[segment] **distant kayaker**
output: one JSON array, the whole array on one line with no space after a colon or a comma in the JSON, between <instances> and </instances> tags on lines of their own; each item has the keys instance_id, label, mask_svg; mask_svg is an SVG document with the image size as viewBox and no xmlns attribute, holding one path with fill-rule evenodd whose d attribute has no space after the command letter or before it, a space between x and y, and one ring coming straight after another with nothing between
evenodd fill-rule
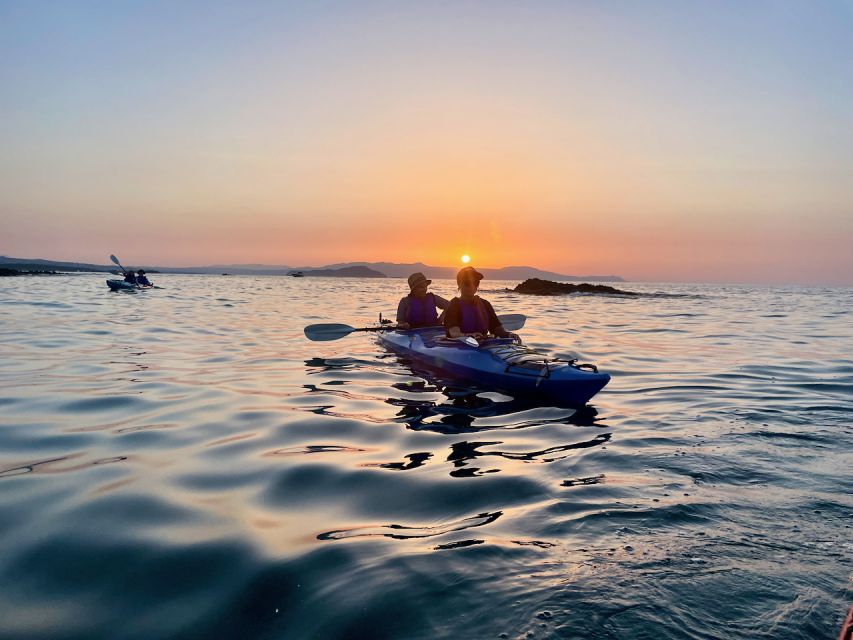
<instances>
[{"instance_id":1,"label":"distant kayaker","mask_svg":"<svg viewBox=\"0 0 853 640\"><path fill-rule=\"evenodd\" d=\"M398 327L405 329L440 325L441 321L435 309L445 310L449 306L449 301L427 290L432 281L428 279L420 271L408 276L408 284L410 288L410 293L401 299L398 305L397 316Z\"/></svg>"},{"instance_id":2,"label":"distant kayaker","mask_svg":"<svg viewBox=\"0 0 853 640\"><path fill-rule=\"evenodd\" d=\"M519 335L505 330L501 324L491 304L477 295L479 283L484 277L472 267L468 266L459 271L456 278L460 292L460 296L451 300L445 314L444 323L447 337L456 338L462 336L470 336L480 340L490 334L504 338L511 338L520 342Z\"/></svg>"},{"instance_id":3,"label":"distant kayaker","mask_svg":"<svg viewBox=\"0 0 853 640\"><path fill-rule=\"evenodd\" d=\"M136 281L139 286L152 286L151 282L147 278L143 269L138 269Z\"/></svg>"}]
</instances>

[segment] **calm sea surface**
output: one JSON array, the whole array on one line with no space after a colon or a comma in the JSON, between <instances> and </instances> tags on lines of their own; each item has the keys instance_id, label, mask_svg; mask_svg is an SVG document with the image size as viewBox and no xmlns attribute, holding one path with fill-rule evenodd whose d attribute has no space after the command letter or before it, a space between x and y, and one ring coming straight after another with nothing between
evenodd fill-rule
<instances>
[{"instance_id":1,"label":"calm sea surface","mask_svg":"<svg viewBox=\"0 0 853 640\"><path fill-rule=\"evenodd\" d=\"M271 277L158 276L163 289L134 294L108 292L101 275L0 278L0 638L428 638L835 639L853 589L853 289L627 284L631 290L678 295L634 299L608 296L528 297L502 292L509 283L484 281L483 293L501 313L527 313L526 343L598 365L614 379L584 410L555 407L489 392L469 392L417 374L364 333L321 344L305 340L303 326L322 321L363 325L394 312L405 281ZM437 281L432 289L449 298L455 291L451 281Z\"/></svg>"}]
</instances>

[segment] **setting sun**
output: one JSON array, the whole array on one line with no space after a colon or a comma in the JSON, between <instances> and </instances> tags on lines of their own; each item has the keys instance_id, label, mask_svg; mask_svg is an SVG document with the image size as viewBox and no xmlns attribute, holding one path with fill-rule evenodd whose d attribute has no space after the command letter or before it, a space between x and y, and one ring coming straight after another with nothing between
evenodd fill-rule
<instances>
[{"instance_id":1,"label":"setting sun","mask_svg":"<svg viewBox=\"0 0 853 640\"><path fill-rule=\"evenodd\" d=\"M464 264L468 264L470 261L470 256L466 254L461 256L461 262Z\"/></svg>"}]
</instances>

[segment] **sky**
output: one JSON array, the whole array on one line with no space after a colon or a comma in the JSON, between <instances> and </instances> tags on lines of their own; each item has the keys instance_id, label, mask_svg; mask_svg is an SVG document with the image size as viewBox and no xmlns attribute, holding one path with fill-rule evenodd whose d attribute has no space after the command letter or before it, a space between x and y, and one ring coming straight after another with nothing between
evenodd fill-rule
<instances>
[{"instance_id":1,"label":"sky","mask_svg":"<svg viewBox=\"0 0 853 640\"><path fill-rule=\"evenodd\" d=\"M466 253L478 267L529 265L568 274L617 274L631 280L831 284L853 286L853 1L610 1L222 2L209 0L100 2L0 0L0 255L106 263L111 252L126 262L175 266L258 263L312 266L359 260L454 265Z\"/></svg>"}]
</instances>

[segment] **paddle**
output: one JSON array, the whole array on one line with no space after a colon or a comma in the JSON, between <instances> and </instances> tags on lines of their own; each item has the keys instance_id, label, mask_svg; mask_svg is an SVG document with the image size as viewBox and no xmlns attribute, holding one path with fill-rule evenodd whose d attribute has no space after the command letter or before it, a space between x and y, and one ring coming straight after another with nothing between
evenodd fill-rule
<instances>
[{"instance_id":1,"label":"paddle","mask_svg":"<svg viewBox=\"0 0 853 640\"><path fill-rule=\"evenodd\" d=\"M498 319L505 330L510 331L516 331L521 329L525 325L526 317L524 314L505 314L498 316Z\"/></svg>"},{"instance_id":2,"label":"paddle","mask_svg":"<svg viewBox=\"0 0 853 640\"><path fill-rule=\"evenodd\" d=\"M380 327L370 327L356 328L349 325L336 323L321 323L307 326L304 329L305 336L310 340L315 341L333 341L344 337L354 332L373 332L394 330L396 325L391 325ZM498 317L504 329L509 331L520 330L524 325L527 317L522 314L507 314Z\"/></svg>"},{"instance_id":3,"label":"paddle","mask_svg":"<svg viewBox=\"0 0 853 640\"><path fill-rule=\"evenodd\" d=\"M323 323L310 325L304 328L305 335L309 340L316 341L331 341L339 339L354 332L374 332L392 330L394 326L356 328L346 324L330 323Z\"/></svg>"},{"instance_id":4,"label":"paddle","mask_svg":"<svg viewBox=\"0 0 853 640\"><path fill-rule=\"evenodd\" d=\"M111 261L117 265L121 268L125 275L128 271L124 268L116 257L116 256L111 254L110 257Z\"/></svg>"}]
</instances>

